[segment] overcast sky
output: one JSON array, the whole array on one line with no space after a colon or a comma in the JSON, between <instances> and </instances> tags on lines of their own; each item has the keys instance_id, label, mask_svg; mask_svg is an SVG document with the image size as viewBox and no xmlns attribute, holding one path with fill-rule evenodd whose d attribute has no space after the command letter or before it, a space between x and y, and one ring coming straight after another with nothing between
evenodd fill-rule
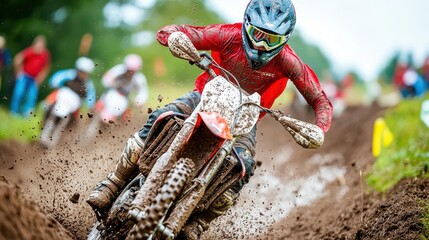
<instances>
[{"instance_id":1,"label":"overcast sky","mask_svg":"<svg viewBox=\"0 0 429 240\"><path fill-rule=\"evenodd\" d=\"M424 0L294 0L297 16L297 27L306 40L321 47L323 52L332 60L335 65L336 71L342 73L350 69L354 69L358 71L367 79L375 78L380 69L385 65L386 60L392 56L395 50L412 51L417 63L421 63L424 57L429 54L429 0ZM228 22L237 22L242 21L244 11L248 0L208 0L209 6L213 6L213 10L217 11L226 18Z\"/></svg>"}]
</instances>

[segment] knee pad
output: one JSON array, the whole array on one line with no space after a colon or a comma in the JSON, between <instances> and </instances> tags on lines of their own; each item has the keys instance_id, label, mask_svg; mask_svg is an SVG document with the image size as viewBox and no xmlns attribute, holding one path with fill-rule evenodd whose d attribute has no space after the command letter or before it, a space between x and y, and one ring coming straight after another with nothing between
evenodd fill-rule
<instances>
[{"instance_id":1,"label":"knee pad","mask_svg":"<svg viewBox=\"0 0 429 240\"><path fill-rule=\"evenodd\" d=\"M140 132L136 132L129 138L124 148L121 158L121 163L125 168L129 165L134 166L136 166L144 146L144 141L140 138L139 133Z\"/></svg>"},{"instance_id":2,"label":"knee pad","mask_svg":"<svg viewBox=\"0 0 429 240\"><path fill-rule=\"evenodd\" d=\"M199 103L201 99L201 94L198 92L194 91L188 93L182 97L176 100L172 103L180 112L185 114L190 115Z\"/></svg>"}]
</instances>

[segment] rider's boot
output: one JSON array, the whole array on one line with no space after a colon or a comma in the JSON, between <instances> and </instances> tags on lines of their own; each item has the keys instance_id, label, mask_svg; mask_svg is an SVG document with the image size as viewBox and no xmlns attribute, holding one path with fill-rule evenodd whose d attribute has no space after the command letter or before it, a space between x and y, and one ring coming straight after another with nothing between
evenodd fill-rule
<instances>
[{"instance_id":1,"label":"rider's boot","mask_svg":"<svg viewBox=\"0 0 429 240\"><path fill-rule=\"evenodd\" d=\"M89 196L87 202L95 211L103 213L104 211L108 210L125 185L134 177L137 171L137 162L141 154L144 144L143 140L139 136L137 132L131 137L129 138L126 144L122 153L121 157L117 163L115 170L108 175L106 180L100 182Z\"/></svg>"},{"instance_id":2,"label":"rider's boot","mask_svg":"<svg viewBox=\"0 0 429 240\"><path fill-rule=\"evenodd\" d=\"M197 240L201 238L202 233L208 229L210 223L219 216L223 214L236 203L239 194L232 189L228 189L222 194L210 205L208 209L190 218L186 224L183 229L183 233L187 240Z\"/></svg>"}]
</instances>

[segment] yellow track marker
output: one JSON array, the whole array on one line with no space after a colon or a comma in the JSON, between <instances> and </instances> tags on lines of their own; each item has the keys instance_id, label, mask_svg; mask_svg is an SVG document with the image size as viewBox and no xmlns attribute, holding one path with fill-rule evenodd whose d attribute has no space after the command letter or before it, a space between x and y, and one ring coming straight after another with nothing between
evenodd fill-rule
<instances>
[{"instance_id":1,"label":"yellow track marker","mask_svg":"<svg viewBox=\"0 0 429 240\"><path fill-rule=\"evenodd\" d=\"M374 127L372 146L372 152L374 157L378 157L380 155L382 148L389 146L392 142L394 138L393 134L392 133L388 127L384 119L382 118L378 118L375 120Z\"/></svg>"}]
</instances>

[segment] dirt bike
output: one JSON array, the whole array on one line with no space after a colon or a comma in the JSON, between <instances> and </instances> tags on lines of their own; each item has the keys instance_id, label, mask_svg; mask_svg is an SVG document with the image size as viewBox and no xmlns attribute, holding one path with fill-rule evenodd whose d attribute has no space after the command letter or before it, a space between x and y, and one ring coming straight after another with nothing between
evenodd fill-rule
<instances>
[{"instance_id":1,"label":"dirt bike","mask_svg":"<svg viewBox=\"0 0 429 240\"><path fill-rule=\"evenodd\" d=\"M75 92L67 86L63 86L50 94L45 101L46 107L42 129L39 141L39 143L46 147L50 148L55 146L61 138L62 133L66 127L70 125L74 116L77 112L83 103L83 99Z\"/></svg>"},{"instance_id":2,"label":"dirt bike","mask_svg":"<svg viewBox=\"0 0 429 240\"><path fill-rule=\"evenodd\" d=\"M307 148L317 148L323 143L324 135L321 129L314 125L290 118L277 109L273 111L260 106L260 95L256 93L250 95L241 90L238 82L229 72L222 68L206 53L199 53L185 34L176 31L168 38L168 46L173 55L186 60L208 72L212 78L206 85L201 95L201 101L190 116L169 112L162 114L152 127L139 161L139 173L124 189L105 216L97 215L99 220L91 230L87 239L176 239L190 216L206 210L215 199L244 174L244 170L235 166L241 161L239 155L234 153L233 145L239 137L250 132L258 121L261 110L276 118L292 135L298 143ZM235 85L226 78L216 74L210 66L220 68L226 75L235 79Z\"/></svg>"},{"instance_id":3,"label":"dirt bike","mask_svg":"<svg viewBox=\"0 0 429 240\"><path fill-rule=\"evenodd\" d=\"M119 121L125 121L129 116L130 112L129 107L129 103L128 99L125 95L120 93L117 89L112 88L103 93L102 95L95 105L94 109L94 113L90 122L88 126L83 134L85 137L85 141L91 140L95 137L97 133L110 124L115 123Z\"/></svg>"}]
</instances>

